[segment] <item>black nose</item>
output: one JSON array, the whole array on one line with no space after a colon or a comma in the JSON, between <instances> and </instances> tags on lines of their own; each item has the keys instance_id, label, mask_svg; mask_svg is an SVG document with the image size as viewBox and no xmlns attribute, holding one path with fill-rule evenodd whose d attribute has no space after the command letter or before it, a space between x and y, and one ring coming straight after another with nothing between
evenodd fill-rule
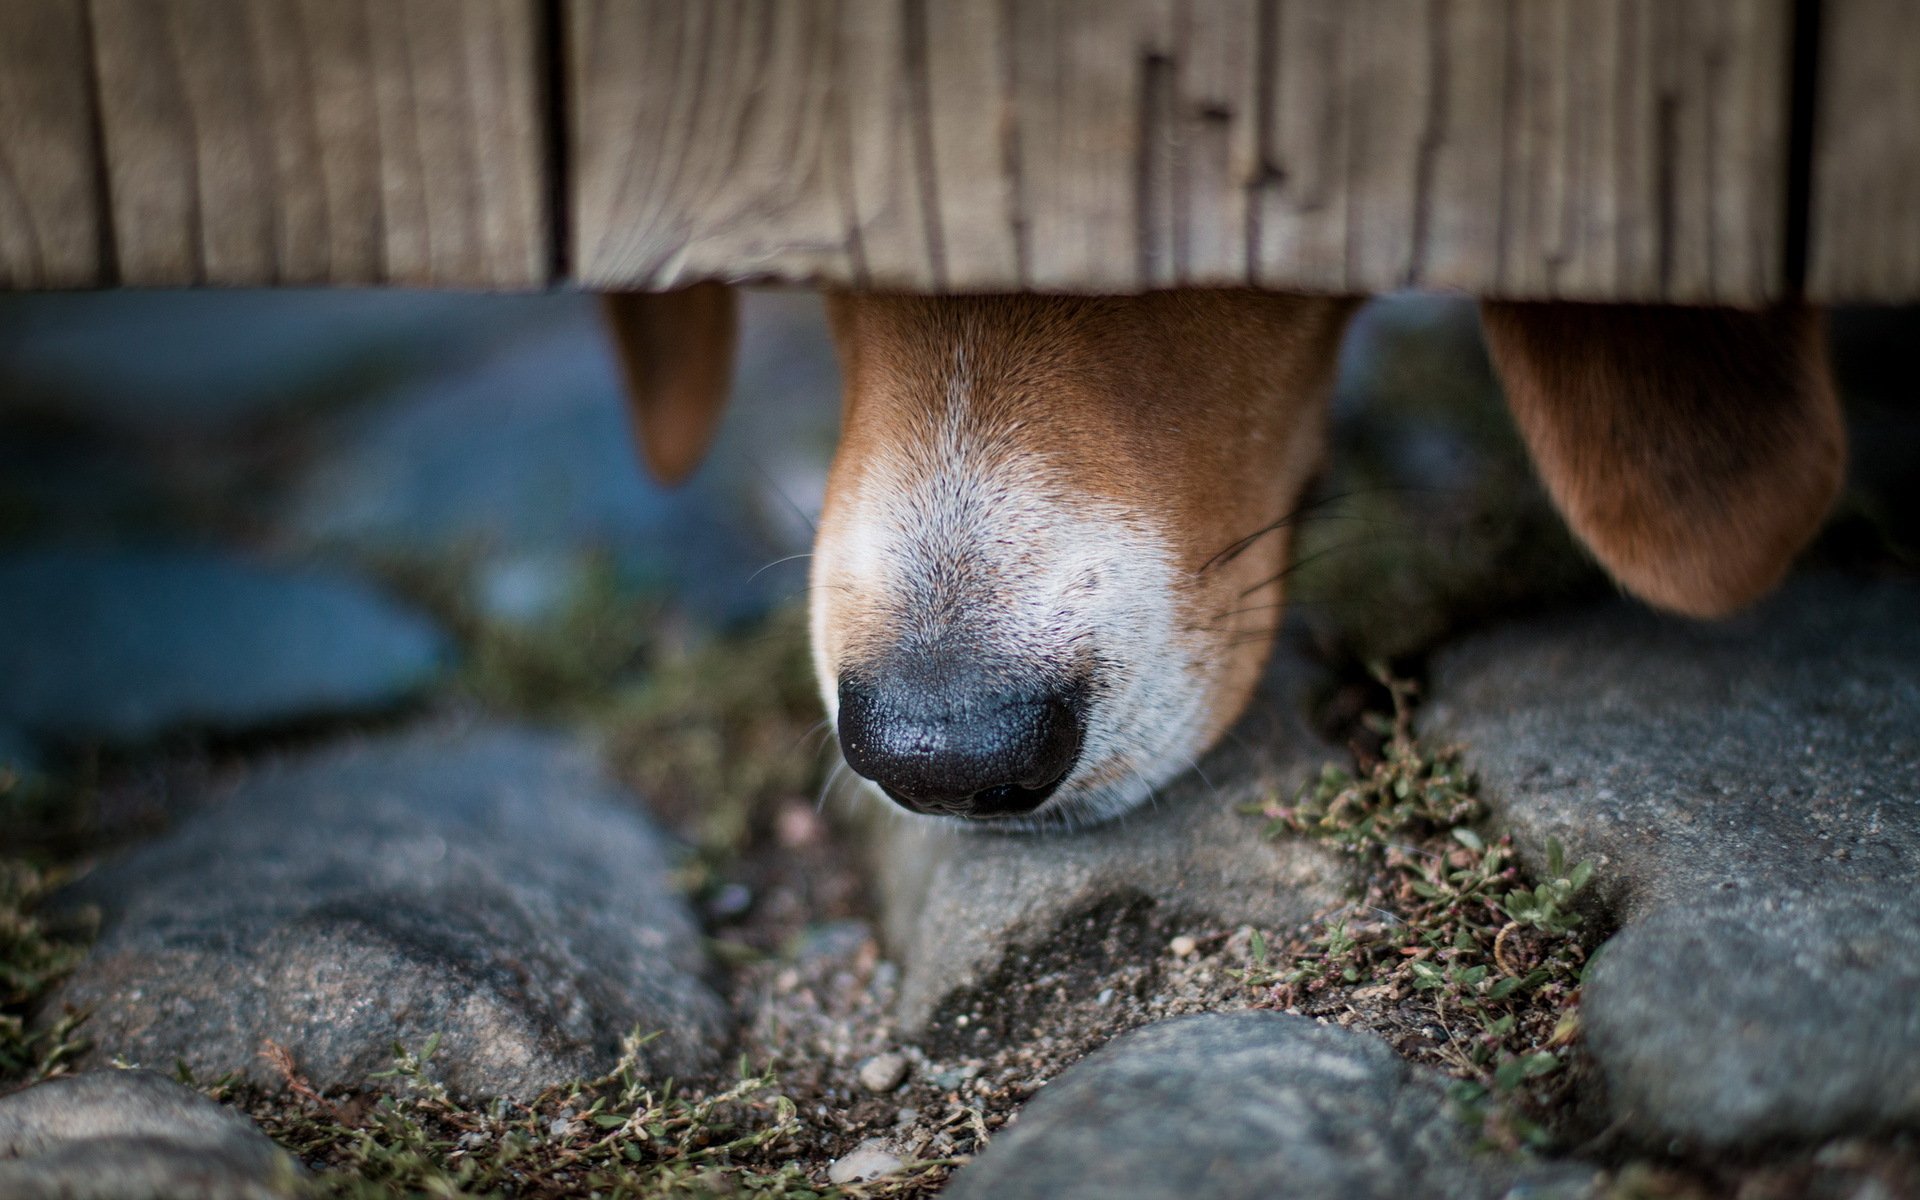
<instances>
[{"instance_id":1,"label":"black nose","mask_svg":"<svg viewBox=\"0 0 1920 1200\"><path fill-rule=\"evenodd\" d=\"M1012 686L984 672L878 671L844 673L839 682L838 734L846 761L857 773L877 783L894 801L917 813L989 818L1029 812L1040 806L1071 770L1079 755L1085 727L1086 705L1081 688L1071 685Z\"/></svg>"}]
</instances>

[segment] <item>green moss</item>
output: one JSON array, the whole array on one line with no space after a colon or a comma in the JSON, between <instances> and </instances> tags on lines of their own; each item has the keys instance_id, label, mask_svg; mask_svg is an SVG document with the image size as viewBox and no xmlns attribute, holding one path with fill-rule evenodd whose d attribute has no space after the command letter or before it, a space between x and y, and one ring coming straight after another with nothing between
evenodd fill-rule
<instances>
[{"instance_id":1,"label":"green moss","mask_svg":"<svg viewBox=\"0 0 1920 1200\"><path fill-rule=\"evenodd\" d=\"M821 780L821 743L826 735L808 653L803 609L778 612L757 628L680 651L663 652L639 684L623 692L601 717L610 760L618 772L659 812L695 842L706 862L716 863L742 851L761 831L777 800L796 795L811 795Z\"/></svg>"},{"instance_id":2,"label":"green moss","mask_svg":"<svg viewBox=\"0 0 1920 1200\"><path fill-rule=\"evenodd\" d=\"M1279 1005L1311 1011L1373 1005L1403 1027L1409 1018L1446 1031L1424 1054L1459 1080L1454 1096L1495 1142L1508 1146L1549 1143L1547 1115L1567 1098L1568 1052L1578 1035L1577 996L1588 947L1575 901L1592 877L1591 864L1568 865L1558 845L1551 845L1544 878L1528 880L1507 837L1489 841L1472 826L1486 814L1457 748L1425 746L1411 730L1413 686L1381 672L1393 709L1372 722L1384 739L1380 754L1354 771L1330 765L1289 804L1275 798L1261 808L1271 836L1305 836L1328 840L1360 860L1366 882L1360 901L1276 948L1257 938L1245 979Z\"/></svg>"},{"instance_id":3,"label":"green moss","mask_svg":"<svg viewBox=\"0 0 1920 1200\"><path fill-rule=\"evenodd\" d=\"M56 1072L85 1046L76 1034L83 1018L69 1015L41 1028L29 1028L27 1018L35 1005L84 958L93 933L93 918L86 913L49 915L40 912L42 901L67 879L65 872L39 869L19 859L0 859L0 1085L43 1078Z\"/></svg>"},{"instance_id":4,"label":"green moss","mask_svg":"<svg viewBox=\"0 0 1920 1200\"><path fill-rule=\"evenodd\" d=\"M824 1185L796 1160L800 1128L795 1107L771 1075L743 1070L732 1084L696 1094L644 1079L637 1065L644 1038L633 1037L614 1070L603 1077L556 1086L526 1104L502 1100L483 1105L463 1104L425 1076L423 1066L436 1047L432 1041L416 1055L396 1046L394 1067L369 1082L375 1090L338 1099L319 1096L300 1076L285 1051L268 1050L288 1086L280 1097L236 1096L230 1080L206 1088L217 1100L244 1100L266 1132L316 1168L313 1195L348 1200L400 1197L514 1197L526 1200L582 1196L647 1200L687 1197L763 1197L774 1200L895 1196L921 1190L945 1174L946 1162L918 1163L882 1181L846 1189Z\"/></svg>"},{"instance_id":5,"label":"green moss","mask_svg":"<svg viewBox=\"0 0 1920 1200\"><path fill-rule=\"evenodd\" d=\"M538 716L578 715L609 702L617 689L635 679L652 655L667 606L662 600L622 587L611 564L599 562L590 566L569 602L551 617L523 625L485 621L468 615L456 620L469 646L462 682L467 690L490 706Z\"/></svg>"}]
</instances>

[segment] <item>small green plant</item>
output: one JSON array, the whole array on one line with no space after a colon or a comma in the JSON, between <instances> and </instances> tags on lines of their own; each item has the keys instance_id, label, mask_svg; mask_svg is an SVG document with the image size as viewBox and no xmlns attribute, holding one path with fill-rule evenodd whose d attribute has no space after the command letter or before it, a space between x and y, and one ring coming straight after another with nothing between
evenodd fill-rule
<instances>
[{"instance_id":1,"label":"small green plant","mask_svg":"<svg viewBox=\"0 0 1920 1200\"><path fill-rule=\"evenodd\" d=\"M397 1196L550 1198L582 1196L651 1200L684 1197L751 1196L791 1200L894 1195L923 1188L945 1174L946 1162L909 1164L901 1173L862 1187L839 1189L817 1183L795 1159L800 1128L795 1107L772 1075L741 1068L734 1083L698 1095L644 1077L640 1053L648 1037L627 1038L617 1065L607 1075L550 1089L529 1103L463 1104L432 1078L427 1068L439 1045L436 1037L414 1053L396 1044L391 1068L372 1077L380 1091L336 1099L320 1096L299 1074L288 1052L270 1043L262 1054L282 1077L287 1089L282 1097L254 1099L253 1113L268 1133L317 1169L314 1194L341 1200L372 1200ZM221 1099L232 1086L226 1081L209 1089Z\"/></svg>"},{"instance_id":2,"label":"small green plant","mask_svg":"<svg viewBox=\"0 0 1920 1200\"><path fill-rule=\"evenodd\" d=\"M525 625L483 620L469 615L457 621L470 644L463 679L469 690L489 705L541 716L570 715L609 699L618 688L634 679L656 649L654 636L666 607L658 596L640 595L620 583L613 565L602 560L588 566L569 600L553 614Z\"/></svg>"},{"instance_id":3,"label":"small green plant","mask_svg":"<svg viewBox=\"0 0 1920 1200\"><path fill-rule=\"evenodd\" d=\"M1363 720L1370 730L1384 739L1380 757L1359 774L1335 764L1326 764L1315 781L1303 789L1293 805L1264 805L1261 811L1271 818L1268 835L1289 832L1321 838L1358 850L1389 845L1396 837L1425 835L1460 828L1484 815L1484 807L1473 795L1471 778L1461 765L1458 750L1426 751L1412 735L1411 718L1414 683L1396 678L1382 668L1374 671L1375 678L1389 690L1392 714L1368 713Z\"/></svg>"},{"instance_id":4,"label":"small green plant","mask_svg":"<svg viewBox=\"0 0 1920 1200\"><path fill-rule=\"evenodd\" d=\"M698 847L702 871L716 869L742 850L779 798L813 794L820 778L820 745L826 734L808 655L803 612L787 609L750 631L659 656L642 682L622 693L601 715L609 757L618 773Z\"/></svg>"},{"instance_id":5,"label":"small green plant","mask_svg":"<svg viewBox=\"0 0 1920 1200\"><path fill-rule=\"evenodd\" d=\"M1379 756L1353 772L1330 765L1289 804L1271 802L1261 807L1270 835L1310 836L1328 841L1361 860L1366 888L1361 900L1296 937L1280 955L1260 938L1241 977L1281 1006L1317 1011L1370 1000L1399 1015L1408 1003L1425 1009L1424 1022L1447 1033L1424 1053L1459 1079L1455 1099L1500 1144L1538 1144L1548 1139L1544 1126L1531 1115L1549 1106L1555 1086L1568 1075L1566 1051L1578 1035L1577 997L1586 951L1575 901L1592 877L1591 863L1569 866L1558 842L1548 843L1545 879L1528 881L1508 837L1488 841L1471 826L1486 814L1457 748L1424 746L1412 732L1413 685L1377 670L1393 708L1369 722L1384 739Z\"/></svg>"},{"instance_id":6,"label":"small green plant","mask_svg":"<svg viewBox=\"0 0 1920 1200\"><path fill-rule=\"evenodd\" d=\"M28 1026L26 1017L34 1004L83 959L92 934L92 920L86 913L50 916L40 913L41 902L65 880L63 872L40 870L20 860L0 859L0 1084L44 1078L60 1072L68 1061L85 1047L77 1032L85 1018L68 1014L39 1029Z\"/></svg>"}]
</instances>

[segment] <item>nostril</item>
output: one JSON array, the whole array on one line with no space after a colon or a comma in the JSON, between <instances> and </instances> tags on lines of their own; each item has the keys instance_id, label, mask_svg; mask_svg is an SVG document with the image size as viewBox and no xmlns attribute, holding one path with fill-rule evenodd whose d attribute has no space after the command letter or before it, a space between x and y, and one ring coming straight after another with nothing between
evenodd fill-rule
<instances>
[{"instance_id":1,"label":"nostril","mask_svg":"<svg viewBox=\"0 0 1920 1200\"><path fill-rule=\"evenodd\" d=\"M1018 782L1029 788L1053 787L1057 785L1072 768L1078 758L1084 736L1086 709L1082 689L1075 684L1047 690L1037 704L1037 736L1031 762L1032 776Z\"/></svg>"},{"instance_id":2,"label":"nostril","mask_svg":"<svg viewBox=\"0 0 1920 1200\"><path fill-rule=\"evenodd\" d=\"M1027 813L1039 807L1071 773L1081 751L1088 711L1082 688L1072 685L1009 687L1004 680L978 671L951 672L929 679L928 672L878 671L843 675L838 684L840 737L843 754L855 772L879 784L894 801L916 812L982 817Z\"/></svg>"},{"instance_id":3,"label":"nostril","mask_svg":"<svg viewBox=\"0 0 1920 1200\"><path fill-rule=\"evenodd\" d=\"M897 747L889 746L889 714L881 703L877 689L869 682L856 675L842 675L838 685L838 709L837 732L843 754L852 768L865 777L881 782L875 773L890 755L897 753Z\"/></svg>"}]
</instances>

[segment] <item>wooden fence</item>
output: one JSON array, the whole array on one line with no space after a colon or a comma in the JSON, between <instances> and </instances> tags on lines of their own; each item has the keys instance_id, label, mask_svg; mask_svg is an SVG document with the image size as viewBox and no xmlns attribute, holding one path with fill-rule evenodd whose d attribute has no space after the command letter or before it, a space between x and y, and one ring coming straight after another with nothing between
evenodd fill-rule
<instances>
[{"instance_id":1,"label":"wooden fence","mask_svg":"<svg viewBox=\"0 0 1920 1200\"><path fill-rule=\"evenodd\" d=\"M709 277L934 290L1128 290L1180 284L1244 284L1339 293L1436 286L1498 296L1755 304L1802 291L1824 301L1920 299L1920 0L0 0L0 287L355 284L662 289Z\"/></svg>"}]
</instances>

